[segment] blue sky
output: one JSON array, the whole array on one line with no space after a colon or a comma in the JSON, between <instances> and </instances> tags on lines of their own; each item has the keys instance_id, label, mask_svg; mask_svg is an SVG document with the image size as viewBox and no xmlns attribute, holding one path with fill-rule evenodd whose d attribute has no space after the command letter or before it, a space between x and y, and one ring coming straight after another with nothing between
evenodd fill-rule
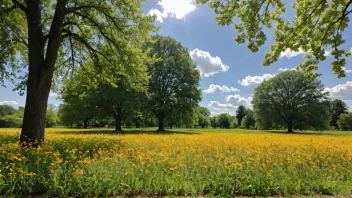
<instances>
[{"instance_id":1,"label":"blue sky","mask_svg":"<svg viewBox=\"0 0 352 198\"><path fill-rule=\"evenodd\" d=\"M213 115L225 112L232 114L236 111L237 106L241 104L250 107L251 96L255 88L261 82L265 79L269 79L284 69L292 69L302 61L302 53L287 51L283 54L279 61L268 67L261 66L265 52L268 50L271 39L272 32L268 30L267 34L269 41L256 53L252 53L247 49L246 45L239 45L233 41L237 31L231 26L218 26L214 20L215 15L211 9L206 5L196 5L193 0L148 0L143 10L147 14L149 13L156 14L158 19L155 23L160 26L159 34L171 36L190 50L190 55L201 71L202 77L200 85L203 91L203 99L200 105L208 107ZM346 70L349 72L345 78L339 79L332 73L330 63L333 57L327 56L327 60L319 64L319 71L322 75L320 79L333 98L338 98L344 100L352 111L352 58L348 58ZM0 87L0 104L10 104L14 106L25 105L25 98L12 91L13 86L7 83L7 88ZM53 92L49 98L49 104L58 104L61 102L55 98L58 96ZM346 49L352 49L352 39L348 39L345 45ZM352 35L352 25L346 29L344 35Z\"/></svg>"}]
</instances>

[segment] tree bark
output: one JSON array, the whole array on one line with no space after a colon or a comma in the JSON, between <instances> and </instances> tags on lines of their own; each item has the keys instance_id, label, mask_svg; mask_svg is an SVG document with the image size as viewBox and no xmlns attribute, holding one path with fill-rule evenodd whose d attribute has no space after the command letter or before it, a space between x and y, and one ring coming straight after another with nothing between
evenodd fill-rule
<instances>
[{"instance_id":1,"label":"tree bark","mask_svg":"<svg viewBox=\"0 0 352 198\"><path fill-rule=\"evenodd\" d=\"M165 131L164 127L164 123L165 113L163 112L159 112L158 115L158 122L159 120L158 126L158 130L156 131Z\"/></svg>"},{"instance_id":2,"label":"tree bark","mask_svg":"<svg viewBox=\"0 0 352 198\"><path fill-rule=\"evenodd\" d=\"M115 131L122 132L122 123L121 125L122 121L121 116L117 115L116 117L115 115L115 120L116 124L115 122L116 126Z\"/></svg>"},{"instance_id":3,"label":"tree bark","mask_svg":"<svg viewBox=\"0 0 352 198\"><path fill-rule=\"evenodd\" d=\"M55 9L55 13L52 24L50 28L49 35L44 38L42 30L43 29L41 15L41 0L28 0L26 11L28 31L28 74L26 96L26 102L24 112L23 123L20 138L20 145L27 147L37 147L44 141L45 119L48 99L52 83L53 74L57 58L58 50L61 44L62 40L61 36L63 23L65 16L65 7L67 3L67 0L63 0L58 2ZM48 37L48 45L45 44ZM45 55L45 49L47 50Z\"/></svg>"},{"instance_id":4,"label":"tree bark","mask_svg":"<svg viewBox=\"0 0 352 198\"><path fill-rule=\"evenodd\" d=\"M293 130L292 121L289 121L288 124L288 132L293 132Z\"/></svg>"},{"instance_id":5,"label":"tree bark","mask_svg":"<svg viewBox=\"0 0 352 198\"><path fill-rule=\"evenodd\" d=\"M90 120L86 119L84 121L83 119L84 125L84 129L87 129L88 127L88 121Z\"/></svg>"}]
</instances>

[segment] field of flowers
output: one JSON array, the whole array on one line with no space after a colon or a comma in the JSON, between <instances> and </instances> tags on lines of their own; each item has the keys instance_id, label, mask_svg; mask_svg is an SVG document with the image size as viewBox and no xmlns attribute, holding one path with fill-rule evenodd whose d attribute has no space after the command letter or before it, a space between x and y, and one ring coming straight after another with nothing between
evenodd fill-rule
<instances>
[{"instance_id":1,"label":"field of flowers","mask_svg":"<svg viewBox=\"0 0 352 198\"><path fill-rule=\"evenodd\" d=\"M235 195L259 195L263 196L278 195L352 194L352 136L303 135L281 134L228 133L170 134L131 134L125 135L101 134L94 132L83 134L75 130L61 129L47 129L45 144L39 150L18 148L18 137L19 129L0 129L0 195L25 196L29 194L66 197L71 196L83 197L125 195L125 196L142 195L148 196L161 195L195 196L200 195L231 197Z\"/></svg>"}]
</instances>

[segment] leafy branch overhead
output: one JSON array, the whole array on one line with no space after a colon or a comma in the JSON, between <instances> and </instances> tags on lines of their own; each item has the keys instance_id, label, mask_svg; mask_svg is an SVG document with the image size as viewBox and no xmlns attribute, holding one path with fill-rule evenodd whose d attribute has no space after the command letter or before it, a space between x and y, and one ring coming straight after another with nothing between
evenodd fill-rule
<instances>
[{"instance_id":1,"label":"leafy branch overhead","mask_svg":"<svg viewBox=\"0 0 352 198\"><path fill-rule=\"evenodd\" d=\"M261 46L263 46L267 40L267 35L264 33L266 28L275 28L273 39L277 43L270 45L270 51L266 53L262 65L267 66L279 60L280 53L288 49L295 51L302 50L309 53L304 57L305 61L298 66L308 75L317 76L315 72L318 68L318 64L326 59L325 51L330 51L334 59L331 64L333 72L340 78L346 76L345 72L343 68L346 64L346 58L351 55L351 48L346 48L344 44L346 40L342 34L349 24L349 15L352 11L352 0L335 1L319 0L297 0L291 5L296 14L292 21L285 13L289 10L285 1L279 0L275 1L271 0L250 0L246 1L238 0L227 0L223 1L217 0L197 0L198 3L205 3L209 2L210 7L214 10L217 15L215 19L218 24L223 26L233 24L238 33L235 39L236 42L242 44L246 43L248 48L253 52L257 52Z\"/></svg>"},{"instance_id":2,"label":"leafy branch overhead","mask_svg":"<svg viewBox=\"0 0 352 198\"><path fill-rule=\"evenodd\" d=\"M86 1L82 1L64 0L66 1L45 1L41 2L40 7L41 11L39 16L40 22L37 27L37 31L41 36L38 45L46 47L43 57L45 62L55 61L51 56L55 56L54 51L50 49L59 47L59 51L56 64L50 64L51 69L56 70L56 76L63 74L67 77L71 75L72 71L83 65L86 59L91 57L97 69L102 70L106 66L101 64L102 60L106 63L113 65L117 56L120 62L128 64L132 59L141 59L146 58L141 51L141 41L149 40L149 32L157 30L153 23L153 18L148 16L143 16L139 9L143 6L143 1L96 1L90 0ZM31 4L18 0L5 0L0 3L0 60L1 80L19 78L15 75L21 71L27 73L26 69L28 66L28 26L27 28L28 12ZM108 50L116 56L109 56L106 51L105 45L109 47ZM20 55L22 64L17 64L16 55Z\"/></svg>"}]
</instances>

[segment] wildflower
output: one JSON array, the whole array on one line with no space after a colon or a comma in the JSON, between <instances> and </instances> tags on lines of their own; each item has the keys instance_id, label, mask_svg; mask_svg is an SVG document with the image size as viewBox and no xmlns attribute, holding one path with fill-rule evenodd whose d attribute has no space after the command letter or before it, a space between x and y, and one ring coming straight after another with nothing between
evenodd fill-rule
<instances>
[{"instance_id":1,"label":"wildflower","mask_svg":"<svg viewBox=\"0 0 352 198\"><path fill-rule=\"evenodd\" d=\"M83 171L76 171L71 174L75 176L79 176L83 175Z\"/></svg>"},{"instance_id":2,"label":"wildflower","mask_svg":"<svg viewBox=\"0 0 352 198\"><path fill-rule=\"evenodd\" d=\"M31 172L27 174L28 176L32 177L36 175L36 173Z\"/></svg>"},{"instance_id":3,"label":"wildflower","mask_svg":"<svg viewBox=\"0 0 352 198\"><path fill-rule=\"evenodd\" d=\"M20 174L23 174L24 172L22 168L18 168L17 172Z\"/></svg>"}]
</instances>

